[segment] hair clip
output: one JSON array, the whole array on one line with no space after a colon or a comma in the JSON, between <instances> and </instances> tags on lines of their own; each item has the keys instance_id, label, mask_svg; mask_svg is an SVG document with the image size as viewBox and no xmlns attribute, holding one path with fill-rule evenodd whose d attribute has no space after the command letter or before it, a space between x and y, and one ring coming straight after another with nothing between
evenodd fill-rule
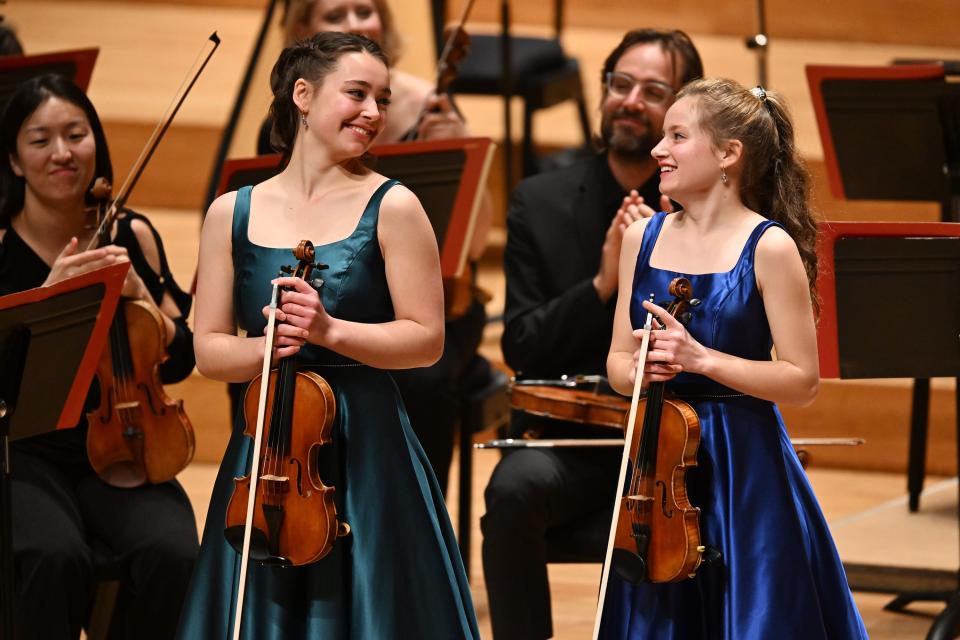
<instances>
[{"instance_id":1,"label":"hair clip","mask_svg":"<svg viewBox=\"0 0 960 640\"><path fill-rule=\"evenodd\" d=\"M767 95L763 87L759 85L750 90L752 94L756 96L761 102L766 102L767 98Z\"/></svg>"}]
</instances>

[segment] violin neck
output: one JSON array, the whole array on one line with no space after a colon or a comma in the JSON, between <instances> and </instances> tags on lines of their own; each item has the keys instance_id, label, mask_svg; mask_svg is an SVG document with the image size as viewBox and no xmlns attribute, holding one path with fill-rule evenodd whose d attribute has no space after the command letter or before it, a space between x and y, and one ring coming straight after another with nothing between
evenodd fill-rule
<instances>
[{"instance_id":1,"label":"violin neck","mask_svg":"<svg viewBox=\"0 0 960 640\"><path fill-rule=\"evenodd\" d=\"M665 385L660 382L649 384L647 391L647 401L645 407L641 438L637 463L638 467L647 466L651 471L656 464Z\"/></svg>"},{"instance_id":2,"label":"violin neck","mask_svg":"<svg viewBox=\"0 0 960 640\"><path fill-rule=\"evenodd\" d=\"M270 419L267 446L278 452L289 452L290 446L292 413L294 401L294 394L296 383L296 369L295 356L290 356L280 361L273 395L274 399Z\"/></svg>"}]
</instances>

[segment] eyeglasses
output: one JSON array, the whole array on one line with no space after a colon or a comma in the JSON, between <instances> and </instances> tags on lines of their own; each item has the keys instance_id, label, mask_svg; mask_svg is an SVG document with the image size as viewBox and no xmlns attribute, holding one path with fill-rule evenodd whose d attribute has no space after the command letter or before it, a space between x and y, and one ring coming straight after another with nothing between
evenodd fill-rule
<instances>
[{"instance_id":1,"label":"eyeglasses","mask_svg":"<svg viewBox=\"0 0 960 640\"><path fill-rule=\"evenodd\" d=\"M633 91L634 87L640 87L640 99L644 102L651 105L659 105L664 103L672 97L675 91L670 85L656 81L640 81L627 74L618 72L607 72L606 77L606 87L610 94L621 98L629 96Z\"/></svg>"}]
</instances>

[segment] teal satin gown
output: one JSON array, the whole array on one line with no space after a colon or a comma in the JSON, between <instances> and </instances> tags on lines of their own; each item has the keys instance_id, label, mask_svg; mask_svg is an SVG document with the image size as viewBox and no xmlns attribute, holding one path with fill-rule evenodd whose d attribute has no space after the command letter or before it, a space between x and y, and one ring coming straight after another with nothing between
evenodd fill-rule
<instances>
[{"instance_id":1,"label":"teal satin gown","mask_svg":"<svg viewBox=\"0 0 960 640\"><path fill-rule=\"evenodd\" d=\"M479 639L471 595L441 492L407 417L390 373L358 363L320 347L307 346L297 354L298 362L322 375L335 391L337 417L334 427L336 469L324 473L335 478L337 512L353 531L337 540L332 553L314 564L292 568L266 567L250 561L245 597L242 637L248 640L300 639L341 640L438 639ZM252 439L242 435L243 418L240 414L218 474L204 530L201 552L180 623L179 638L213 640L231 637L240 562L239 554L224 539L225 514L235 477L248 473L252 450ZM330 266L314 273L324 280L321 294L324 307L335 318L376 324L394 319L377 233L380 200L395 181L386 181L371 197L354 232L344 240L316 247L316 260ZM269 302L272 280L282 265L296 265L291 250L256 246L247 239L251 186L238 191L233 220L234 299L239 326L252 336L263 334L265 323L261 310Z\"/></svg>"}]
</instances>

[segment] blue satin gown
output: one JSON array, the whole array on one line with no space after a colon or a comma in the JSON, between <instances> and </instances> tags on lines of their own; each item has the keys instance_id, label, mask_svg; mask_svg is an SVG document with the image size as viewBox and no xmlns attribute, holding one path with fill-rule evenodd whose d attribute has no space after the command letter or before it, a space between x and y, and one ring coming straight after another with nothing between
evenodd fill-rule
<instances>
[{"instance_id":1,"label":"blue satin gown","mask_svg":"<svg viewBox=\"0 0 960 640\"><path fill-rule=\"evenodd\" d=\"M690 403L698 414L702 432L696 467L688 472L688 489L693 506L699 507L702 543L720 552L720 561L701 567L696 577L678 583L634 586L611 574L602 623L603 640L768 640L843 640L867 637L826 522L789 439L776 404L743 395L701 376L683 373L667 384L667 389ZM775 223L764 220L752 232L735 267L730 272L692 275L651 268L648 261L667 215L660 212L648 222L637 259L630 310L632 327L642 329L647 313L640 304L654 292L658 301L669 300L668 286L673 277L684 276L692 282L694 296L703 302L693 309L687 329L703 346L751 360L771 360L772 339L754 272L754 253L760 236Z\"/></svg>"},{"instance_id":2,"label":"blue satin gown","mask_svg":"<svg viewBox=\"0 0 960 640\"><path fill-rule=\"evenodd\" d=\"M327 380L336 395L335 447L338 469L334 470L338 515L353 528L349 536L338 538L331 553L316 563L292 569L250 564L245 597L242 637L247 640L314 640L479 639L470 592L439 486L411 427L392 378L386 371L363 365L322 348L307 346L296 355L301 365L309 366ZM179 637L192 640L230 639L240 563L239 555L224 539L225 513L235 477L248 473L253 445L238 423L230 440L217 478L205 526L200 556L181 619ZM395 181L387 181L374 193L352 234L344 240L316 247L316 259L330 267L314 273L323 279L322 301L330 315L355 322L378 323L392 320L394 316L376 233L380 201ZM234 211L232 236L236 310L239 326L252 336L264 334L265 320L260 309L270 300L271 282L282 265L296 265L291 250L256 246L247 239L251 186L239 190Z\"/></svg>"}]
</instances>

